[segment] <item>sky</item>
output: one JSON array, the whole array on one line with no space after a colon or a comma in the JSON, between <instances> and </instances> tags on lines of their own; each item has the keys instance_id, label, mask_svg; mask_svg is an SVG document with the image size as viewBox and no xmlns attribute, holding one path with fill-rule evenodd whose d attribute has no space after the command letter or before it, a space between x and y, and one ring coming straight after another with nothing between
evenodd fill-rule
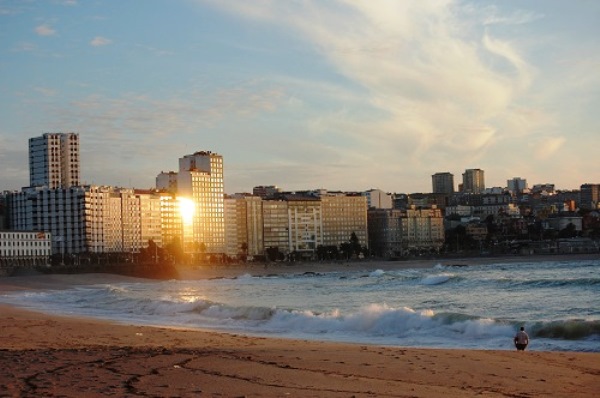
<instances>
[{"instance_id":1,"label":"sky","mask_svg":"<svg viewBox=\"0 0 600 398\"><path fill-rule=\"evenodd\" d=\"M49 132L76 132L80 135L82 183L151 189L160 171L177 171L179 158L197 151L212 151L224 156L225 193L250 192L257 185L276 185L285 190L327 189L348 191L381 190L400 193L431 192L431 174L450 171L458 185L466 168L484 169L486 187L506 187L508 178L525 177L529 185L552 182L559 189L578 189L582 183L600 183L600 0L507 0L503 1L433 0L317 0L129 0L0 0L0 190L17 190L29 184L28 139Z\"/></svg>"}]
</instances>

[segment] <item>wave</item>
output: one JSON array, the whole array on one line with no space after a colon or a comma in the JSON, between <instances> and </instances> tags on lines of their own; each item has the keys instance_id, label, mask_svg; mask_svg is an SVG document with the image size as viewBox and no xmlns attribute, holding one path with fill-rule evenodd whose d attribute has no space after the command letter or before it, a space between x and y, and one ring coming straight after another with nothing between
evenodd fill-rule
<instances>
[{"instance_id":1,"label":"wave","mask_svg":"<svg viewBox=\"0 0 600 398\"><path fill-rule=\"evenodd\" d=\"M600 278L559 278L537 279L533 279L505 278L491 281L506 285L511 285L517 287L548 288L561 287L588 287L600 285Z\"/></svg>"},{"instance_id":2,"label":"wave","mask_svg":"<svg viewBox=\"0 0 600 398\"><path fill-rule=\"evenodd\" d=\"M533 337L558 339L569 340L577 340L586 339L591 337L600 336L600 321L577 320L570 320L535 323L531 328L531 333Z\"/></svg>"},{"instance_id":3,"label":"wave","mask_svg":"<svg viewBox=\"0 0 600 398\"><path fill-rule=\"evenodd\" d=\"M451 280L455 275L448 273L441 273L443 274L434 275L430 275L423 278L420 282L423 285L439 285L447 282Z\"/></svg>"}]
</instances>

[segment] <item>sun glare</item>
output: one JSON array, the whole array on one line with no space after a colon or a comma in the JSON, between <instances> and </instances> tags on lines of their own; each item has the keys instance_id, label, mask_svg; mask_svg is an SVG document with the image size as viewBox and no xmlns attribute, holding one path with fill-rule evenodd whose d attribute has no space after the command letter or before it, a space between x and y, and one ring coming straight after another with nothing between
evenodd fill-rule
<instances>
[{"instance_id":1,"label":"sun glare","mask_svg":"<svg viewBox=\"0 0 600 398\"><path fill-rule=\"evenodd\" d=\"M186 225L192 224L195 210L193 201L187 198L178 197L180 213L183 223Z\"/></svg>"}]
</instances>

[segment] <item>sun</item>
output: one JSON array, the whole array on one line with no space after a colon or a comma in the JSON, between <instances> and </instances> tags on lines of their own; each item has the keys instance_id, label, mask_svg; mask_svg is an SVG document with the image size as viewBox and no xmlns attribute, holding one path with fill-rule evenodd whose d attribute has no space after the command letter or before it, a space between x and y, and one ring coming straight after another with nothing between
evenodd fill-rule
<instances>
[{"instance_id":1,"label":"sun","mask_svg":"<svg viewBox=\"0 0 600 398\"><path fill-rule=\"evenodd\" d=\"M193 201L187 198L180 197L178 198L179 204L179 208L180 214L182 218L183 223L186 225L192 224L195 211L195 207Z\"/></svg>"}]
</instances>

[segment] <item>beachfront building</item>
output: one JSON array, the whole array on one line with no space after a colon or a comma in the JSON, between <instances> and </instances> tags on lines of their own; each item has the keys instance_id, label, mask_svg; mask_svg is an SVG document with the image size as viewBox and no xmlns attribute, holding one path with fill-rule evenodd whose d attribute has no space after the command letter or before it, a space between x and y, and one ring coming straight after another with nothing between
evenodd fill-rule
<instances>
[{"instance_id":1,"label":"beachfront building","mask_svg":"<svg viewBox=\"0 0 600 398\"><path fill-rule=\"evenodd\" d=\"M201 151L179 158L179 171L177 175L177 193L178 197L186 198L192 201L193 205L192 237L194 245L200 246L208 254L223 254L225 250L224 191L223 156L207 151Z\"/></svg>"},{"instance_id":2,"label":"beachfront building","mask_svg":"<svg viewBox=\"0 0 600 398\"><path fill-rule=\"evenodd\" d=\"M264 200L262 204L263 232L263 240L265 252L270 251L278 252L284 255L289 253L289 233L288 202L284 200Z\"/></svg>"},{"instance_id":3,"label":"beachfront building","mask_svg":"<svg viewBox=\"0 0 600 398\"><path fill-rule=\"evenodd\" d=\"M289 252L297 254L301 257L312 258L318 246L323 244L322 205L318 197L299 194L285 195L285 199L288 203L288 219L289 241Z\"/></svg>"},{"instance_id":4,"label":"beachfront building","mask_svg":"<svg viewBox=\"0 0 600 398\"><path fill-rule=\"evenodd\" d=\"M405 211L397 209L370 209L368 213L369 247L372 253L376 256L386 258L396 258L404 255L402 244L402 221Z\"/></svg>"},{"instance_id":5,"label":"beachfront building","mask_svg":"<svg viewBox=\"0 0 600 398\"><path fill-rule=\"evenodd\" d=\"M129 189L99 186L74 186L69 188L50 189L46 188L26 188L20 192L8 194L7 199L9 225L12 230L46 232L52 235L52 249L55 254L137 252L148 245L148 241L152 240L160 244L161 240L160 217L160 197L150 192L139 192Z\"/></svg>"},{"instance_id":6,"label":"beachfront building","mask_svg":"<svg viewBox=\"0 0 600 398\"><path fill-rule=\"evenodd\" d=\"M51 189L60 188L68 188L72 186L78 186L80 181L79 136L75 133L46 133L41 136L29 139L29 153L30 187L47 187Z\"/></svg>"},{"instance_id":7,"label":"beachfront building","mask_svg":"<svg viewBox=\"0 0 600 398\"><path fill-rule=\"evenodd\" d=\"M359 194L351 194L340 192L323 192L320 196L322 207L323 241L323 246L338 246L343 243L348 242L353 234L355 234L361 246L368 246L367 197Z\"/></svg>"},{"instance_id":8,"label":"beachfront building","mask_svg":"<svg viewBox=\"0 0 600 398\"><path fill-rule=\"evenodd\" d=\"M51 241L51 235L47 233L35 231L14 231L0 230L0 275L8 274L18 268L49 265L52 252Z\"/></svg>"},{"instance_id":9,"label":"beachfront building","mask_svg":"<svg viewBox=\"0 0 600 398\"><path fill-rule=\"evenodd\" d=\"M264 254L263 233L263 221L262 198L246 194L237 194L225 198L225 231L226 253L229 257L250 260L257 256Z\"/></svg>"}]
</instances>

